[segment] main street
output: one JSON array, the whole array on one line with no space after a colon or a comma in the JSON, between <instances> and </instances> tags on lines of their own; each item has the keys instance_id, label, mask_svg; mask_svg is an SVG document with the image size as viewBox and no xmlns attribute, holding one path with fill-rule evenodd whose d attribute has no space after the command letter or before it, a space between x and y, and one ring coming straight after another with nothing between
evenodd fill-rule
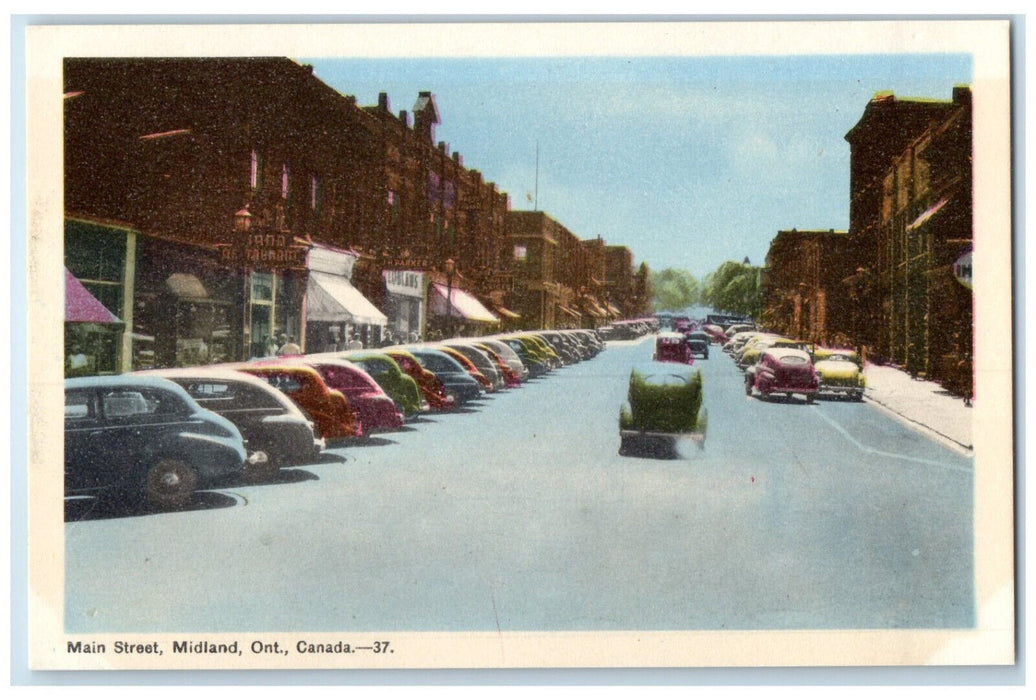
<instances>
[{"instance_id":1,"label":"main street","mask_svg":"<svg viewBox=\"0 0 1036 700\"><path fill-rule=\"evenodd\" d=\"M453 414L433 415L364 444L331 449L320 463L283 471L277 484L235 485L198 495L193 509L178 513L100 512L88 502L69 503L66 527L66 629L67 633L388 630L625 630L969 627L974 623L972 460L931 441L865 403L769 401L745 397L740 371L715 346L709 360L700 360L709 420L705 449L686 445L681 459L618 457L618 415L633 362L649 359L653 344L644 340L611 343L604 353Z\"/></svg>"}]
</instances>

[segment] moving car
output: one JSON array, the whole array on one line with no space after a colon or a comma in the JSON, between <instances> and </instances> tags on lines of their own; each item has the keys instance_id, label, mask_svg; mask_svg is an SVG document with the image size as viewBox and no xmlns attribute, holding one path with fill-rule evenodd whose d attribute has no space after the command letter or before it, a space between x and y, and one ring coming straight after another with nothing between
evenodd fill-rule
<instances>
[{"instance_id":1,"label":"moving car","mask_svg":"<svg viewBox=\"0 0 1036 700\"><path fill-rule=\"evenodd\" d=\"M685 341L691 352L692 356L700 356L704 359L708 359L710 339L709 335L702 331L695 330L684 333L685 337Z\"/></svg>"},{"instance_id":2,"label":"moving car","mask_svg":"<svg viewBox=\"0 0 1036 700\"><path fill-rule=\"evenodd\" d=\"M190 502L196 489L242 474L247 455L241 433L229 420L200 406L178 384L160 377L131 375L66 379L65 384L65 495L88 494L101 495L114 494L134 500L145 499L152 506L165 509L181 508Z\"/></svg>"},{"instance_id":3,"label":"moving car","mask_svg":"<svg viewBox=\"0 0 1036 700\"><path fill-rule=\"evenodd\" d=\"M790 348L767 348L760 356L757 362L748 368L745 374L745 393L750 396L757 391L764 399L776 394L783 394L789 397L795 394L804 395L807 402L812 403L816 396L819 384L819 378L814 368L809 354L801 350Z\"/></svg>"},{"instance_id":4,"label":"moving car","mask_svg":"<svg viewBox=\"0 0 1036 700\"><path fill-rule=\"evenodd\" d=\"M703 392L701 372L685 364L668 362L651 362L634 367L630 376L627 402L620 410L620 455L634 454L645 442L670 441L680 438L689 438L703 448L707 424L707 413L702 407Z\"/></svg>"},{"instance_id":5,"label":"moving car","mask_svg":"<svg viewBox=\"0 0 1036 700\"><path fill-rule=\"evenodd\" d=\"M693 364L694 356L686 342L683 334L675 332L661 332L656 338L653 359L658 362L671 362L689 364Z\"/></svg>"},{"instance_id":6,"label":"moving car","mask_svg":"<svg viewBox=\"0 0 1036 700\"><path fill-rule=\"evenodd\" d=\"M342 393L328 388L318 372L312 368L286 360L239 364L233 367L237 370L259 377L291 398L316 424L322 436L327 440L359 437L363 434L362 424Z\"/></svg>"},{"instance_id":7,"label":"moving car","mask_svg":"<svg viewBox=\"0 0 1036 700\"><path fill-rule=\"evenodd\" d=\"M271 478L281 467L310 463L317 459L326 442L314 432L315 424L308 419L291 399L259 378L234 370L214 368L179 368L147 371L139 376L158 376L179 384L199 405L228 419L240 430L249 453L262 452L266 458L246 466L246 476L259 479Z\"/></svg>"},{"instance_id":8,"label":"moving car","mask_svg":"<svg viewBox=\"0 0 1036 700\"><path fill-rule=\"evenodd\" d=\"M866 385L866 381L859 355L854 350L838 349L824 349L818 348L815 353L815 362L814 367L819 377L818 394L829 394L844 395L856 401L862 401Z\"/></svg>"}]
</instances>

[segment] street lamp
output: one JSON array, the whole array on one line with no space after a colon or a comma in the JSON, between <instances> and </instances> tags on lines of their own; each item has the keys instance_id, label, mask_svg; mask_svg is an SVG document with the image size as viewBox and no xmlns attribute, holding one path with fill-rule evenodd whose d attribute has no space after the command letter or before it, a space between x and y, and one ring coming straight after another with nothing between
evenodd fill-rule
<instances>
[{"instance_id":1,"label":"street lamp","mask_svg":"<svg viewBox=\"0 0 1036 700\"><path fill-rule=\"evenodd\" d=\"M249 314L250 295L247 257L244 252L247 248L247 237L250 231L252 223L252 217L247 204L234 214L234 232L243 240L235 241L234 247L241 251L242 277L242 340L241 357L246 360L252 352L248 345L251 340Z\"/></svg>"},{"instance_id":2,"label":"street lamp","mask_svg":"<svg viewBox=\"0 0 1036 700\"><path fill-rule=\"evenodd\" d=\"M447 333L447 337L452 337L452 299L453 279L455 268L455 261L451 258L446 260L444 266L447 276L448 285L446 323Z\"/></svg>"}]
</instances>

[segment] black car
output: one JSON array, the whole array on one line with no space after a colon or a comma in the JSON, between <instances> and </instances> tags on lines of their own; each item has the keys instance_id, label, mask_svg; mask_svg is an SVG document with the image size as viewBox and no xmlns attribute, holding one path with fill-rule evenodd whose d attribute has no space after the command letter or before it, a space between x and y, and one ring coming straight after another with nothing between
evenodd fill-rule
<instances>
[{"instance_id":1,"label":"black car","mask_svg":"<svg viewBox=\"0 0 1036 700\"><path fill-rule=\"evenodd\" d=\"M200 406L178 384L155 376L123 375L65 379L65 495L116 495L128 500L146 499L153 507L177 509L189 503L196 489L242 473L247 454L240 431L230 421Z\"/></svg>"},{"instance_id":2,"label":"black car","mask_svg":"<svg viewBox=\"0 0 1036 700\"><path fill-rule=\"evenodd\" d=\"M478 398L482 395L482 387L467 371L461 364L444 352L429 348L413 347L407 349L418 361L423 368L435 374L445 387L447 394L454 396L454 400L458 405Z\"/></svg>"},{"instance_id":3,"label":"black car","mask_svg":"<svg viewBox=\"0 0 1036 700\"><path fill-rule=\"evenodd\" d=\"M700 331L693 331L685 334L685 341L694 356L699 356L704 359L708 359L709 353L710 338L708 334Z\"/></svg>"},{"instance_id":4,"label":"black car","mask_svg":"<svg viewBox=\"0 0 1036 700\"><path fill-rule=\"evenodd\" d=\"M166 378L182 386L199 405L215 412L233 422L243 436L248 452L252 455L262 454L263 458L253 458L252 463L246 467L246 473L252 478L263 479L275 476L281 467L311 463L317 458L325 445L324 439L315 434L315 426L289 397L263 380L235 370L210 368L186 368L151 371L145 374Z\"/></svg>"}]
</instances>

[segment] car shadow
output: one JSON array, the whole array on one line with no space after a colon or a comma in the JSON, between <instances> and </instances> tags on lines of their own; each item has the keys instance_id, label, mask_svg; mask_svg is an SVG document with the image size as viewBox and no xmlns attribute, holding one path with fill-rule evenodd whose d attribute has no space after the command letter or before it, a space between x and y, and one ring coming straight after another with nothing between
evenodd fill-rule
<instances>
[{"instance_id":1,"label":"car shadow","mask_svg":"<svg viewBox=\"0 0 1036 700\"><path fill-rule=\"evenodd\" d=\"M142 500L134 498L120 498L116 496L98 497L87 496L66 498L64 502L64 522L76 522L156 515L181 512L212 510L232 507L240 503L238 499L231 495L214 491L197 491L190 502L181 508L165 509L152 507Z\"/></svg>"},{"instance_id":2,"label":"car shadow","mask_svg":"<svg viewBox=\"0 0 1036 700\"><path fill-rule=\"evenodd\" d=\"M395 441L379 435L371 435L364 437L355 439L349 442L349 445L366 447L371 446L384 446L398 443Z\"/></svg>"},{"instance_id":3,"label":"car shadow","mask_svg":"<svg viewBox=\"0 0 1036 700\"><path fill-rule=\"evenodd\" d=\"M677 446L677 439L669 436L647 435L638 435L625 437L619 447L619 455L623 456L663 460L671 460L680 459L682 455Z\"/></svg>"}]
</instances>

